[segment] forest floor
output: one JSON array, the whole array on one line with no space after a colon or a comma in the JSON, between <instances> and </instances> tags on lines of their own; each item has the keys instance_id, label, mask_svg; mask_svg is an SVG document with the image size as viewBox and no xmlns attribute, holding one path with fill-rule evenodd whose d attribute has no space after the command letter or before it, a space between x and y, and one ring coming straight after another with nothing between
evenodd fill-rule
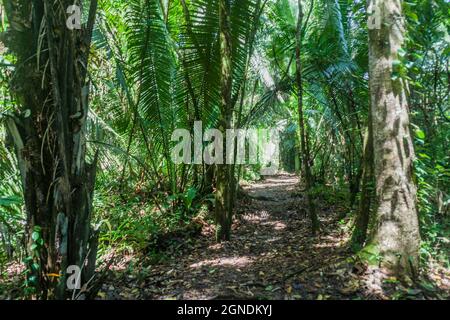
<instances>
[{"instance_id":1,"label":"forest floor","mask_svg":"<svg viewBox=\"0 0 450 320\"><path fill-rule=\"evenodd\" d=\"M182 242L170 249L163 261L150 263L141 260L131 269L129 265L130 261L122 262L123 271L115 271L102 287L98 298L109 299L314 299L445 299L450 296L450 270L437 266L427 271L427 277L420 279L417 284L406 287L395 279L382 274L380 270L371 268L355 260L349 245L349 224L340 218L347 209L318 200L317 204L321 225L320 235L311 237L309 220L305 211L305 200L298 188L298 177L288 174L267 178L254 184L243 186L244 193L237 205L237 214L233 226L232 241L219 244L214 242L213 229L210 225L203 228L202 235L188 242Z\"/></svg>"},{"instance_id":2,"label":"forest floor","mask_svg":"<svg viewBox=\"0 0 450 320\"><path fill-rule=\"evenodd\" d=\"M349 243L351 221L341 218L349 211L336 193L327 198L323 194L315 199L321 224L320 233L315 237L311 236L304 195L299 189L298 176L284 174L243 186L243 190L236 206L237 210L233 226L231 241L218 244L214 242L214 227L203 221L202 231L195 236L189 235L168 240L168 245L161 249L159 253L126 255L120 253L101 259L110 263L108 268L99 267L99 291L96 299L120 300L135 299L217 299L232 300L237 299L268 300L273 299L306 300L339 299L450 299L450 270L437 263L429 263L422 276L414 284L406 285L355 259ZM20 263L13 263L6 269L6 276L0 276L0 299L21 299L22 275L23 267Z\"/></svg>"}]
</instances>

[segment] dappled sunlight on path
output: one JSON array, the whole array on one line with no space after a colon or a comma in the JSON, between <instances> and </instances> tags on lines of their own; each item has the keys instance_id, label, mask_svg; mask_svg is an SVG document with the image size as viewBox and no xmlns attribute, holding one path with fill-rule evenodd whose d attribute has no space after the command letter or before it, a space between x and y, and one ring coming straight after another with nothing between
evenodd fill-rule
<instances>
[{"instance_id":1,"label":"dappled sunlight on path","mask_svg":"<svg viewBox=\"0 0 450 320\"><path fill-rule=\"evenodd\" d=\"M294 175L279 175L243 187L245 195L237 204L235 222L233 228L232 241L219 244L213 243L212 237L202 237L197 245L189 253L175 258L167 263L149 267L157 272L156 276L144 280L141 286L141 298L156 299L287 299L299 298L316 299L320 288L317 282L308 279L305 283L295 282L295 276L307 273L311 270L318 270L325 262L324 257L332 261L346 259L339 253L347 251L341 245L346 242L338 235L326 237L328 231L324 231L323 237L310 238L309 223L301 209L304 207L302 195L297 195L298 177ZM328 213L320 218L326 224L336 218L337 214Z\"/></svg>"},{"instance_id":2,"label":"dappled sunlight on path","mask_svg":"<svg viewBox=\"0 0 450 320\"><path fill-rule=\"evenodd\" d=\"M346 224L340 223L338 219L345 209L342 204L330 205L318 200L317 204L321 226L321 233L316 237L311 237L309 221L306 214L304 200L298 186L299 180L297 176L286 174L267 178L257 183L243 186L244 194L236 206L236 212L231 241L218 244L214 242L211 230L205 233L186 251L172 256L164 263L147 265L146 270L152 276L124 276L126 284L114 289L116 293L113 297L123 299L315 299L352 299L383 298L383 291L376 292L367 277L363 277L367 269L353 264L351 260L352 253L348 245L349 233Z\"/></svg>"}]
</instances>

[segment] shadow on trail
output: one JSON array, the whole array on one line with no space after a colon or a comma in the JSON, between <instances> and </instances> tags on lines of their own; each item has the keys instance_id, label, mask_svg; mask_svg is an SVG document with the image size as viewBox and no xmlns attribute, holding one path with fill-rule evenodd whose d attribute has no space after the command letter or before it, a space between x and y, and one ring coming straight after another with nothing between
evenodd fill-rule
<instances>
[{"instance_id":1,"label":"shadow on trail","mask_svg":"<svg viewBox=\"0 0 450 320\"><path fill-rule=\"evenodd\" d=\"M326 295L329 286L321 283L320 279L304 276L321 269L326 265L344 261L349 251L346 246L346 239L335 221L338 214L329 212L320 214L323 229L319 237L311 238L309 223L305 213L303 199L298 193L298 177L291 175L280 175L243 187L245 195L236 206L237 213L233 227L232 241L220 244L214 243L211 236L203 236L192 250L165 263L151 266L153 276L143 279L139 285L139 298L152 299L316 299L323 290Z\"/></svg>"},{"instance_id":2,"label":"shadow on trail","mask_svg":"<svg viewBox=\"0 0 450 320\"><path fill-rule=\"evenodd\" d=\"M311 237L309 221L306 214L303 195L298 191L298 177L291 175L278 175L244 187L244 195L236 204L236 215L230 242L218 244L214 242L211 232L197 239L195 245L186 252L172 257L165 263L155 264L148 267L149 275L127 278L113 294L108 294L108 298L129 299L287 299L385 299L383 283L376 283L376 277L366 277L367 268L356 265L349 259L352 255L349 245L349 231L338 220L345 209L342 204L330 205L317 201L318 212L321 225L321 233L316 237Z\"/></svg>"}]
</instances>

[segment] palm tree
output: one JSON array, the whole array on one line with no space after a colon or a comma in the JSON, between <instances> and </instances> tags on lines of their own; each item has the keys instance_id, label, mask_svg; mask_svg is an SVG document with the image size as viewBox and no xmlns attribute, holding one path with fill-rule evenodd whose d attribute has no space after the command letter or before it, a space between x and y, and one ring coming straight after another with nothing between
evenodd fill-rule
<instances>
[{"instance_id":1,"label":"palm tree","mask_svg":"<svg viewBox=\"0 0 450 320\"><path fill-rule=\"evenodd\" d=\"M86 125L89 107L88 103L89 87L87 80L87 70L91 39L97 8L97 0L90 1L88 21L81 30L69 30L66 26L66 10L74 2L68 0L50 1L4 0L8 21L12 24L6 35L6 44L17 57L11 86L13 95L18 102L19 110L8 116L7 127L14 144L20 170L26 211L29 257L27 263L31 271L26 281L38 289L37 293L41 298L66 298L66 271L69 266L77 266L82 269L82 280L86 281L90 279L95 269L97 234L90 226L93 192L96 173L96 156L89 165L86 155ZM58 282L48 274L61 274Z\"/></svg>"},{"instance_id":2,"label":"palm tree","mask_svg":"<svg viewBox=\"0 0 450 320\"><path fill-rule=\"evenodd\" d=\"M313 235L316 234L319 228L319 222L316 211L312 193L312 189L314 186L310 167L311 161L309 150L309 142L305 127L303 104L303 85L302 64L301 60L302 50L303 17L304 17L302 1L298 0L298 15L296 37L296 78L298 103L298 107L301 148L302 161L301 161L304 180L305 182L305 189L307 196L308 209L311 222L311 230ZM313 1L310 5L313 6Z\"/></svg>"}]
</instances>

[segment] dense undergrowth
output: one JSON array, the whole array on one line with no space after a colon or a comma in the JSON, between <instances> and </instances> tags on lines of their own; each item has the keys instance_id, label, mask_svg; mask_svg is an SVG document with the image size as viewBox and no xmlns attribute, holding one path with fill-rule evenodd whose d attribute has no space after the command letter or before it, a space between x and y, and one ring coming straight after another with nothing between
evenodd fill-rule
<instances>
[{"instance_id":1,"label":"dense undergrowth","mask_svg":"<svg viewBox=\"0 0 450 320\"><path fill-rule=\"evenodd\" d=\"M166 260L200 237L206 227L213 238L218 184L217 167L209 165L175 164L170 158L175 142L170 140L173 130L182 128L194 132L194 123L202 121L204 129L218 127L222 116L222 65L230 67L221 60L218 0L130 1L100 1L93 33L89 66L90 100L86 127L87 163L99 158L93 201L93 214L90 224L99 231L98 270L102 271L125 257L146 260L153 264ZM310 167L309 187L305 185L306 174L296 189L296 197L310 196L320 210L319 214L333 216L347 241L354 229L361 201L366 160L365 147L370 135L369 48L367 38L367 11L363 1L336 1L241 0L231 1L232 79L229 95L233 103L233 125L240 128L277 128L280 134L280 170L301 175L306 166ZM407 24L406 40L393 65L392 81L407 82L412 138L417 156L413 176L417 189L421 239L420 256L423 273L435 264L448 269L450 248L450 122L448 70L450 53L448 0L412 0L404 2L404 13ZM25 109L14 93L18 59L5 48L3 36L0 40L0 297L12 289L16 298L32 297L36 279L31 275L39 270L39 255L44 245L41 226L34 226L26 213L19 164L8 122L14 118L42 118ZM239 185L262 180L260 165L235 165L225 183L229 180L238 198L247 196ZM37 63L41 83L49 80L46 64ZM42 139L35 156L44 168L43 151L46 140ZM372 208L365 213L371 216L371 232L375 210L375 192L371 189ZM0 34L10 29L9 22L1 15ZM305 217L309 208L302 202L294 211ZM303 2L304 20L299 23L297 15ZM362 244L349 244L355 254L362 248ZM54 175L60 170L56 156ZM52 189L56 182L52 181L48 189Z\"/></svg>"}]
</instances>

